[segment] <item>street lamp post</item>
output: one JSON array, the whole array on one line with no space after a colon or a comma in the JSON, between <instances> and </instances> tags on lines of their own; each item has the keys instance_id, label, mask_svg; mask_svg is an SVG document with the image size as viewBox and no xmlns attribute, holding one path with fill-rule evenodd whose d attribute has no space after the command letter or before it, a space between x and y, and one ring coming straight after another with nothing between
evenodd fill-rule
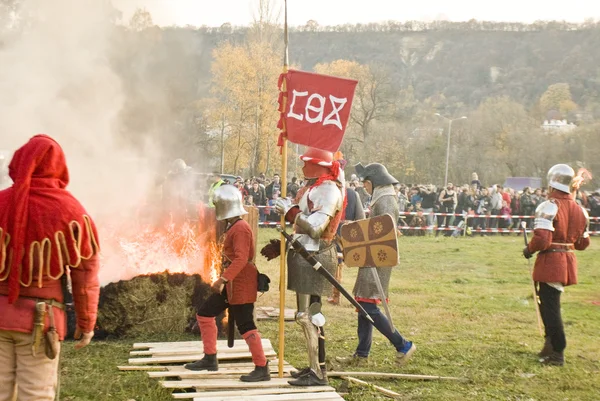
<instances>
[{"instance_id":1,"label":"street lamp post","mask_svg":"<svg viewBox=\"0 0 600 401\"><path fill-rule=\"evenodd\" d=\"M467 116L463 116L459 118L453 119L448 118L438 113L435 113L436 116L446 119L448 122L447 148L446 156L445 173L444 183L444 187L446 187L448 183L448 174L449 164L450 144L450 139L451 135L452 123L454 121L460 120L467 119Z\"/></svg>"}]
</instances>

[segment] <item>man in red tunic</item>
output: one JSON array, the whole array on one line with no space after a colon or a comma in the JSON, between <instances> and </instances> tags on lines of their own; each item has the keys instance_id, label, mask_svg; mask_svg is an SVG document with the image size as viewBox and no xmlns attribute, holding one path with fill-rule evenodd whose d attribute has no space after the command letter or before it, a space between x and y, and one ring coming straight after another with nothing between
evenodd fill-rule
<instances>
[{"instance_id":1,"label":"man in red tunic","mask_svg":"<svg viewBox=\"0 0 600 401\"><path fill-rule=\"evenodd\" d=\"M575 174L572 168L564 164L557 164L548 171L549 198L538 206L535 213L534 235L531 241L523 251L523 255L529 259L538 251L532 279L539 284L540 311L545 328L545 344L539 355L541 364L562 366L564 362L564 350L566 346L566 339L561 315L560 296L566 286L577 284L577 261L573 250L585 250L591 242L587 230L589 218L586 210L577 204L571 194Z\"/></svg>"},{"instance_id":2,"label":"man in red tunic","mask_svg":"<svg viewBox=\"0 0 600 401\"><path fill-rule=\"evenodd\" d=\"M63 151L57 142L45 135L37 135L15 152L9 167L9 173L14 185L0 193L0 401L9 400L13 389L17 387L19 401L50 401L55 399L60 343L51 339L63 340L66 330L66 323L63 299L63 283L69 268L77 318L76 339L82 339L74 346L79 349L90 343L96 321L99 293L98 268L98 237L94 223L82 205L65 189L70 179ZM37 309L46 311L45 318L40 314L39 325L34 325Z\"/></svg>"},{"instance_id":3,"label":"man in red tunic","mask_svg":"<svg viewBox=\"0 0 600 401\"><path fill-rule=\"evenodd\" d=\"M197 371L205 370L212 371L218 371L217 350L217 329L215 317L222 313L226 309L233 315L237 328L249 347L255 367L251 373L241 376L241 380L247 382L270 381L270 372L263 348L260 335L256 327L253 316L254 304L257 298L257 281L258 271L253 262L255 253L253 232L249 224L239 217L248 213L244 209L240 192L234 185L222 185L215 190L213 199L217 220L227 222L222 254L225 268L221 277L214 282L211 287L214 293L200 305L196 305L198 323L204 348L204 356L201 360L185 365L186 369Z\"/></svg>"}]
</instances>

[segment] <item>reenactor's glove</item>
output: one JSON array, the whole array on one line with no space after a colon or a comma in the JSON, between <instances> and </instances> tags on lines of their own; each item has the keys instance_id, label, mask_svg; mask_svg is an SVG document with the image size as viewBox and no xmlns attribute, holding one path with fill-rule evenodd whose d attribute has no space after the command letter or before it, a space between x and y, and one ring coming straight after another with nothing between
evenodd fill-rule
<instances>
[{"instance_id":1,"label":"reenactor's glove","mask_svg":"<svg viewBox=\"0 0 600 401\"><path fill-rule=\"evenodd\" d=\"M278 239L271 239L270 242L261 249L261 255L262 255L269 261L276 258L280 256L281 245L281 241Z\"/></svg>"},{"instance_id":2,"label":"reenactor's glove","mask_svg":"<svg viewBox=\"0 0 600 401\"><path fill-rule=\"evenodd\" d=\"M523 256L527 259L529 259L533 257L533 253L532 253L529 251L527 245L523 250Z\"/></svg>"}]
</instances>

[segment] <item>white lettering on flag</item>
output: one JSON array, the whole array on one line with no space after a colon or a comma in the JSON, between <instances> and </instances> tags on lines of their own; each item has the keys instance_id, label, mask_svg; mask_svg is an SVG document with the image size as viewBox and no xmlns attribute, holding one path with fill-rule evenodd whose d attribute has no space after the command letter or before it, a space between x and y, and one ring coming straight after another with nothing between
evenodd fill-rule
<instances>
[{"instance_id":1,"label":"white lettering on flag","mask_svg":"<svg viewBox=\"0 0 600 401\"><path fill-rule=\"evenodd\" d=\"M307 91L299 92L294 89L293 91L293 95L292 100L289 111L287 115L287 117L291 117L296 119L300 121L303 121L303 115L294 113L293 110L295 105L296 99L296 97L301 97L308 96L308 92Z\"/></svg>"},{"instance_id":2,"label":"white lettering on flag","mask_svg":"<svg viewBox=\"0 0 600 401\"><path fill-rule=\"evenodd\" d=\"M314 93L309 97L307 101L305 113L306 121L310 123L317 123L322 121L324 112L325 101L325 97L317 93ZM313 99L318 99L320 106L316 107L312 105ZM309 116L309 111L313 111L319 113L314 117Z\"/></svg>"},{"instance_id":3,"label":"white lettering on flag","mask_svg":"<svg viewBox=\"0 0 600 401\"><path fill-rule=\"evenodd\" d=\"M342 126L339 113L347 102L347 98L339 98L329 94L329 98L333 109L331 113L325 117L325 120L323 121L323 125L334 125L342 131ZM336 119L331 119L334 118Z\"/></svg>"}]
</instances>

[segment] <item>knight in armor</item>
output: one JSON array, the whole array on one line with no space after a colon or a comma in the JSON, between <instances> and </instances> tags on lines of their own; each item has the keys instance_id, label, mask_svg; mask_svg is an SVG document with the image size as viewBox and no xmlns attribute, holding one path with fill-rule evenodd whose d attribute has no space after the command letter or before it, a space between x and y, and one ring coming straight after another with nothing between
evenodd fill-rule
<instances>
[{"instance_id":1,"label":"knight in armor","mask_svg":"<svg viewBox=\"0 0 600 401\"><path fill-rule=\"evenodd\" d=\"M279 199L275 205L276 211L294 225L295 236L329 273L334 274L337 266L337 252L333 241L344 212L344 178L340 165L331 152L309 147L300 158L304 163L303 169L306 185L299 190L293 203L290 199ZM327 385L325 361L325 340L323 327L325 320L320 311L322 303L321 296L330 292L330 285L301 255L290 248L287 253L288 289L295 292L297 305L296 322L302 327L307 343L309 366L299 371L292 372L293 379L288 383L297 386ZM273 240L260 251L269 260L279 256L280 246L279 240Z\"/></svg>"},{"instance_id":2,"label":"knight in armor","mask_svg":"<svg viewBox=\"0 0 600 401\"><path fill-rule=\"evenodd\" d=\"M261 338L254 321L253 311L257 296L257 285L258 270L253 262L255 253L253 232L250 225L240 217L248 213L244 209L240 192L234 185L223 185L215 190L213 199L217 220L227 222L222 252L224 269L221 277L210 286L213 292L204 302L196 306L196 316L204 348L204 356L201 360L185 365L186 369L196 371L218 371L217 348L217 334L216 317L226 310L233 316L239 332L248 345L255 368L250 374L241 376L241 380L245 382L270 381L270 372L262 345Z\"/></svg>"},{"instance_id":3,"label":"knight in armor","mask_svg":"<svg viewBox=\"0 0 600 401\"><path fill-rule=\"evenodd\" d=\"M375 328L387 338L396 350L396 363L403 366L412 356L416 349L415 344L405 339L390 323L386 317L377 306L383 302L388 302L389 286L392 268L377 268L377 272L387 299L383 299L372 277L372 273L367 269L359 269L353 292L354 297L363 307L373 319ZM367 192L372 196L370 206L370 218L388 214L393 217L393 221L397 222L399 218L399 209L394 185L398 184L397 180L389 173L383 164L373 163L363 166L359 163L355 167L356 172L362 181ZM355 353L350 357L336 358L339 362L356 365L363 365L368 361L372 340L373 325L366 318L359 314L358 319L358 343Z\"/></svg>"},{"instance_id":4,"label":"knight in armor","mask_svg":"<svg viewBox=\"0 0 600 401\"><path fill-rule=\"evenodd\" d=\"M564 366L564 350L566 346L566 340L561 313L560 297L566 286L577 284L577 261L573 250L585 250L590 244L588 230L589 218L586 210L576 203L572 195L575 173L571 167L565 164L557 164L550 169L547 176L549 188L548 200L544 201L535 209L534 234L527 247L523 251L524 257L528 259L538 252L534 267L533 280L538 286L541 316L545 327L545 343L539 355L541 364Z\"/></svg>"}]
</instances>

